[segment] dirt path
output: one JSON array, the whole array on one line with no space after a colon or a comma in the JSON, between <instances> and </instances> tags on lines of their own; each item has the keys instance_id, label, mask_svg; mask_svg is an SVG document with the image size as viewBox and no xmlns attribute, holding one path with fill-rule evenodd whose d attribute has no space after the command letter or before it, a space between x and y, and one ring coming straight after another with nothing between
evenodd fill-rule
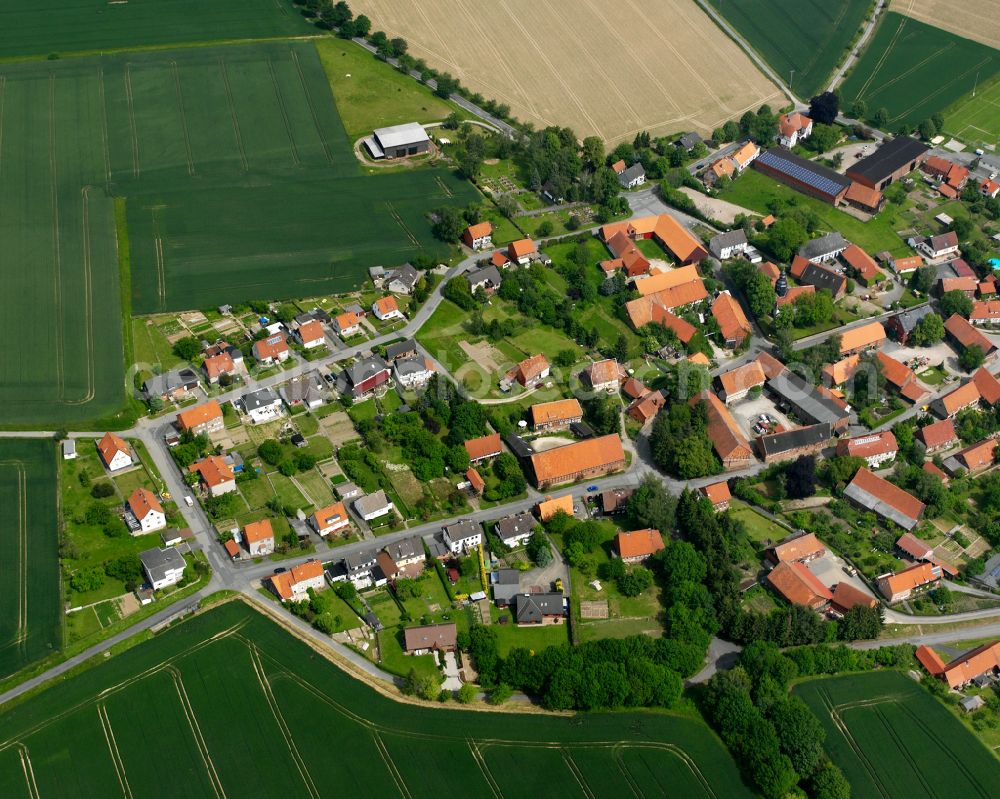
<instances>
[{"instance_id":1,"label":"dirt path","mask_svg":"<svg viewBox=\"0 0 1000 799\"><path fill-rule=\"evenodd\" d=\"M732 224L738 214L743 214L757 217L761 215L751 210L723 200L709 197L688 186L679 188L682 192L692 199L697 209L710 218L726 224Z\"/></svg>"}]
</instances>

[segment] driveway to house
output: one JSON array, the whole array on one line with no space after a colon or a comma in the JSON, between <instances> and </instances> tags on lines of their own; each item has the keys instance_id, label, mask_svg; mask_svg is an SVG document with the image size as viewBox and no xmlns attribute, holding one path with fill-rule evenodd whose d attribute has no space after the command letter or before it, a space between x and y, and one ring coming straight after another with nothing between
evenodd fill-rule
<instances>
[{"instance_id":1,"label":"driveway to house","mask_svg":"<svg viewBox=\"0 0 1000 799\"><path fill-rule=\"evenodd\" d=\"M728 225L732 224L737 216L741 214L753 217L761 217L760 213L726 201L708 196L688 186L683 186L679 190L691 199L699 211L708 217Z\"/></svg>"},{"instance_id":2,"label":"driveway to house","mask_svg":"<svg viewBox=\"0 0 1000 799\"><path fill-rule=\"evenodd\" d=\"M845 570L848 566L846 561L828 549L824 555L809 562L808 567L823 584L831 590L840 582L846 582L871 597L876 597L875 593L860 575L854 577Z\"/></svg>"}]
</instances>

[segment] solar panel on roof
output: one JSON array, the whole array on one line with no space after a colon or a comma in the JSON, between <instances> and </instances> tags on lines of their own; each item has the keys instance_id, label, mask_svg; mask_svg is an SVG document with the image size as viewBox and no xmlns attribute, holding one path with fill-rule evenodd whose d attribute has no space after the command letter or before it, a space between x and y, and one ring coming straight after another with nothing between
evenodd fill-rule
<instances>
[{"instance_id":1,"label":"solar panel on roof","mask_svg":"<svg viewBox=\"0 0 1000 799\"><path fill-rule=\"evenodd\" d=\"M770 149L760 156L761 163L778 171L825 194L836 195L847 185L849 185L849 181L841 182L818 172L815 166L796 163Z\"/></svg>"}]
</instances>

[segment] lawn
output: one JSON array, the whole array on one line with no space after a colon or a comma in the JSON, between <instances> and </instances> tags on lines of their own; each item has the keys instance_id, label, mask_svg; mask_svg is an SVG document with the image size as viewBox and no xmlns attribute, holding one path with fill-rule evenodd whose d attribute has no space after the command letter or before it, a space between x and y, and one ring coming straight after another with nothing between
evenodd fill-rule
<instances>
[{"instance_id":1,"label":"lawn","mask_svg":"<svg viewBox=\"0 0 1000 799\"><path fill-rule=\"evenodd\" d=\"M54 442L41 439L1 439L0 444L0 572L3 576L0 586L0 679L5 678L32 662L48 655L61 646L61 615L58 542L56 454Z\"/></svg>"},{"instance_id":2,"label":"lawn","mask_svg":"<svg viewBox=\"0 0 1000 799\"><path fill-rule=\"evenodd\" d=\"M946 372L938 366L934 366L917 373L917 377L926 384L932 386L937 386L942 384L948 376Z\"/></svg>"},{"instance_id":3,"label":"lawn","mask_svg":"<svg viewBox=\"0 0 1000 799\"><path fill-rule=\"evenodd\" d=\"M965 95L945 111L944 132L961 140L974 147L996 147L1000 142L1000 78L995 77L989 81L980 81L975 96Z\"/></svg>"},{"instance_id":4,"label":"lawn","mask_svg":"<svg viewBox=\"0 0 1000 799\"><path fill-rule=\"evenodd\" d=\"M731 515L743 522L746 528L747 534L751 541L761 547L769 542L774 543L782 540L789 535L790 531L759 513L751 507L737 500L732 500L730 507Z\"/></svg>"},{"instance_id":5,"label":"lawn","mask_svg":"<svg viewBox=\"0 0 1000 799\"><path fill-rule=\"evenodd\" d=\"M791 80L791 88L798 96L807 98L825 89L828 78L847 54L847 50L873 5L869 0L842 0L836 4L821 0L708 0L768 63L785 82Z\"/></svg>"},{"instance_id":6,"label":"lawn","mask_svg":"<svg viewBox=\"0 0 1000 799\"><path fill-rule=\"evenodd\" d=\"M856 99L864 99L871 113L884 107L890 115L886 129L894 130L901 125L913 126L956 103L970 93L978 81L985 84L1000 71L1000 51L894 12L884 14L864 54L838 90L843 107L848 107ZM995 137L1000 131L996 126L996 109L991 107L980 119L983 131ZM990 102L984 97L983 105Z\"/></svg>"},{"instance_id":7,"label":"lawn","mask_svg":"<svg viewBox=\"0 0 1000 799\"><path fill-rule=\"evenodd\" d=\"M6 741L20 743L0 750L0 791L6 796L28 795L21 758L30 758L39 795L64 795L69 784L82 796L109 796L121 792L116 764L134 785L163 785L163 768L170 768L170 795L262 796L360 794L389 797L398 794L397 778L412 797L489 795L489 782L503 781L507 796L526 795L510 784L517 767L550 753L557 767L543 773L547 796L579 796L582 779L591 795L607 795L605 770L612 768L611 752L596 744L615 740L620 765L612 767L653 795L657 784L683 785L683 797L743 799L751 796L730 756L703 722L694 717L670 713L584 713L568 718L543 714L470 712L396 702L351 676L264 616L237 599L179 623L155 637L48 688L2 713ZM521 759L505 764L502 754L510 748ZM562 765L564 756L575 762L573 770ZM560 752L547 749L552 741L560 742ZM150 750L160 753L165 759L149 758ZM400 657L407 671L414 661ZM110 751L106 735L117 744Z\"/></svg>"},{"instance_id":8,"label":"lawn","mask_svg":"<svg viewBox=\"0 0 1000 799\"><path fill-rule=\"evenodd\" d=\"M814 679L798 684L794 689L820 719L827 733L825 748L851 784L851 795L857 799L905 799L916 796L990 798L1000 777L1000 763L932 695L899 672L882 671L841 677Z\"/></svg>"},{"instance_id":9,"label":"lawn","mask_svg":"<svg viewBox=\"0 0 1000 799\"><path fill-rule=\"evenodd\" d=\"M784 204L806 207L816 212L825 229L840 232L847 238L870 253L887 250L896 255L910 254L910 249L895 231L909 226L898 216L900 212L891 204L887 204L885 210L868 222L861 221L817 199L801 194L753 169L749 169L718 194L720 198L765 214L770 213L770 205L774 200Z\"/></svg>"},{"instance_id":10,"label":"lawn","mask_svg":"<svg viewBox=\"0 0 1000 799\"><path fill-rule=\"evenodd\" d=\"M134 318L131 322L132 326L133 356L136 364L147 371L151 371L150 367L155 367L160 372L168 371L181 364L182 360L176 356L166 336L160 327L150 318Z\"/></svg>"},{"instance_id":11,"label":"lawn","mask_svg":"<svg viewBox=\"0 0 1000 799\"><path fill-rule=\"evenodd\" d=\"M520 627L514 624L509 611L505 611L508 622L504 624L494 624L490 626L496 633L498 651L502 658L507 655L511 649L519 647L537 653L549 647L569 643L569 625L564 622L557 625L549 625L525 627Z\"/></svg>"}]
</instances>

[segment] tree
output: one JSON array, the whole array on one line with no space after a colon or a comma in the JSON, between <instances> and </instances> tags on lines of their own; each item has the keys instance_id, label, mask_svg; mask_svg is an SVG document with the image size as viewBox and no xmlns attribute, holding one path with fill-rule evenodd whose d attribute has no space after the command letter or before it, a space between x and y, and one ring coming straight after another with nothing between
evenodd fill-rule
<instances>
[{"instance_id":1,"label":"tree","mask_svg":"<svg viewBox=\"0 0 1000 799\"><path fill-rule=\"evenodd\" d=\"M266 463L270 465L277 465L281 462L284 452L280 443L273 439L266 439L258 448L257 452L259 457Z\"/></svg>"},{"instance_id":2,"label":"tree","mask_svg":"<svg viewBox=\"0 0 1000 799\"><path fill-rule=\"evenodd\" d=\"M985 360L985 355L982 348L978 345L974 344L966 347L959 357L959 362L964 370L971 372L982 366Z\"/></svg>"},{"instance_id":3,"label":"tree","mask_svg":"<svg viewBox=\"0 0 1000 799\"><path fill-rule=\"evenodd\" d=\"M652 584L653 580L652 572L645 568L641 567L636 567L622 575L616 579L616 585L619 591L623 596L630 597L636 597Z\"/></svg>"},{"instance_id":4,"label":"tree","mask_svg":"<svg viewBox=\"0 0 1000 799\"><path fill-rule=\"evenodd\" d=\"M115 493L115 487L110 481L102 481L94 484L91 490L91 496L97 499L107 498L113 496Z\"/></svg>"},{"instance_id":5,"label":"tree","mask_svg":"<svg viewBox=\"0 0 1000 799\"><path fill-rule=\"evenodd\" d=\"M849 110L849 114L853 119L860 120L866 116L868 109L867 103L861 99L855 99L851 105Z\"/></svg>"},{"instance_id":6,"label":"tree","mask_svg":"<svg viewBox=\"0 0 1000 799\"><path fill-rule=\"evenodd\" d=\"M462 704L468 704L475 700L478 693L476 687L473 683L463 683L457 695L458 702Z\"/></svg>"},{"instance_id":7,"label":"tree","mask_svg":"<svg viewBox=\"0 0 1000 799\"><path fill-rule=\"evenodd\" d=\"M936 313L930 313L921 319L916 325L910 335L909 340L914 346L930 346L942 340L945 333L942 317Z\"/></svg>"},{"instance_id":8,"label":"tree","mask_svg":"<svg viewBox=\"0 0 1000 799\"><path fill-rule=\"evenodd\" d=\"M612 357L622 363L628 360L629 348L627 336L624 333L620 333L615 343L612 353Z\"/></svg>"},{"instance_id":9,"label":"tree","mask_svg":"<svg viewBox=\"0 0 1000 799\"><path fill-rule=\"evenodd\" d=\"M883 129L888 124L889 118L889 112L885 107L881 107L875 111L871 118L872 124L879 129Z\"/></svg>"},{"instance_id":10,"label":"tree","mask_svg":"<svg viewBox=\"0 0 1000 799\"><path fill-rule=\"evenodd\" d=\"M839 113L839 96L834 92L827 91L813 97L810 101L809 117L816 123L823 125L833 125Z\"/></svg>"},{"instance_id":11,"label":"tree","mask_svg":"<svg viewBox=\"0 0 1000 799\"><path fill-rule=\"evenodd\" d=\"M938 303L942 318L949 318L956 313L966 318L970 317L973 307L973 302L966 294L959 290L955 290L946 292L941 296ZM932 267L927 268L933 271Z\"/></svg>"},{"instance_id":12,"label":"tree","mask_svg":"<svg viewBox=\"0 0 1000 799\"><path fill-rule=\"evenodd\" d=\"M536 230L536 235L540 238L546 237L552 234L554 227L551 220L545 220L539 224Z\"/></svg>"},{"instance_id":13,"label":"tree","mask_svg":"<svg viewBox=\"0 0 1000 799\"><path fill-rule=\"evenodd\" d=\"M802 700L795 696L790 696L779 702L771 711L770 718L776 730L782 751L787 754L796 772L803 777L808 777L817 771L824 758L823 745L826 736L825 731L820 722Z\"/></svg>"},{"instance_id":14,"label":"tree","mask_svg":"<svg viewBox=\"0 0 1000 799\"><path fill-rule=\"evenodd\" d=\"M918 131L921 138L926 141L933 139L938 133L937 127L931 119L925 119L918 125Z\"/></svg>"},{"instance_id":15,"label":"tree","mask_svg":"<svg viewBox=\"0 0 1000 799\"><path fill-rule=\"evenodd\" d=\"M810 796L814 799L851 799L851 786L839 768L831 762L827 762L813 777L810 783Z\"/></svg>"},{"instance_id":16,"label":"tree","mask_svg":"<svg viewBox=\"0 0 1000 799\"><path fill-rule=\"evenodd\" d=\"M370 19L364 15L359 15L353 20L355 36L362 37L366 37L370 32L372 24Z\"/></svg>"},{"instance_id":17,"label":"tree","mask_svg":"<svg viewBox=\"0 0 1000 799\"><path fill-rule=\"evenodd\" d=\"M544 533L536 531L527 542L526 551L529 557L536 566L543 567L548 565L552 560L552 552L547 538Z\"/></svg>"},{"instance_id":18,"label":"tree","mask_svg":"<svg viewBox=\"0 0 1000 799\"><path fill-rule=\"evenodd\" d=\"M814 151L820 153L826 152L836 146L844 134L841 129L835 125L823 124L815 124L811 135L805 142L805 146Z\"/></svg>"},{"instance_id":19,"label":"tree","mask_svg":"<svg viewBox=\"0 0 1000 799\"><path fill-rule=\"evenodd\" d=\"M497 706L505 703L512 697L513 691L510 686L504 683L499 683L490 693L488 699L489 704Z\"/></svg>"},{"instance_id":20,"label":"tree","mask_svg":"<svg viewBox=\"0 0 1000 799\"><path fill-rule=\"evenodd\" d=\"M452 205L437 209L434 213L436 220L432 227L433 234L439 239L446 242L457 242L467 226L462 210Z\"/></svg>"},{"instance_id":21,"label":"tree","mask_svg":"<svg viewBox=\"0 0 1000 799\"><path fill-rule=\"evenodd\" d=\"M677 497L669 492L664 483L653 474L647 474L643 478L639 486L628 501L629 514L641 528L654 528L666 536L674 530L677 501Z\"/></svg>"},{"instance_id":22,"label":"tree","mask_svg":"<svg viewBox=\"0 0 1000 799\"><path fill-rule=\"evenodd\" d=\"M934 267L930 266L923 266L915 270L910 282L910 286L914 291L918 291L924 294L928 294L931 290L936 279L936 271Z\"/></svg>"},{"instance_id":23,"label":"tree","mask_svg":"<svg viewBox=\"0 0 1000 799\"><path fill-rule=\"evenodd\" d=\"M811 455L802 455L788 466L785 473L785 485L788 499L800 499L815 495L816 489L816 458Z\"/></svg>"},{"instance_id":24,"label":"tree","mask_svg":"<svg viewBox=\"0 0 1000 799\"><path fill-rule=\"evenodd\" d=\"M455 93L458 87L458 81L448 73L444 73L436 77L436 88L433 90L435 95L444 99L448 99L451 94Z\"/></svg>"},{"instance_id":25,"label":"tree","mask_svg":"<svg viewBox=\"0 0 1000 799\"><path fill-rule=\"evenodd\" d=\"M133 591L141 585L143 578L142 566L137 554L132 554L119 557L105 562L104 567L105 574L109 577L121 581L129 591Z\"/></svg>"},{"instance_id":26,"label":"tree","mask_svg":"<svg viewBox=\"0 0 1000 799\"><path fill-rule=\"evenodd\" d=\"M782 261L788 261L792 255L808 238L808 234L802 225L796 220L789 217L781 217L771 226L768 232L768 245L778 259Z\"/></svg>"},{"instance_id":27,"label":"tree","mask_svg":"<svg viewBox=\"0 0 1000 799\"><path fill-rule=\"evenodd\" d=\"M193 336L188 336L178 340L173 346L173 352L180 358L186 361L190 361L201 352L201 346L199 340Z\"/></svg>"},{"instance_id":28,"label":"tree","mask_svg":"<svg viewBox=\"0 0 1000 799\"><path fill-rule=\"evenodd\" d=\"M592 171L604 163L604 143L600 136L587 136L582 143L582 156L584 161Z\"/></svg>"}]
</instances>

